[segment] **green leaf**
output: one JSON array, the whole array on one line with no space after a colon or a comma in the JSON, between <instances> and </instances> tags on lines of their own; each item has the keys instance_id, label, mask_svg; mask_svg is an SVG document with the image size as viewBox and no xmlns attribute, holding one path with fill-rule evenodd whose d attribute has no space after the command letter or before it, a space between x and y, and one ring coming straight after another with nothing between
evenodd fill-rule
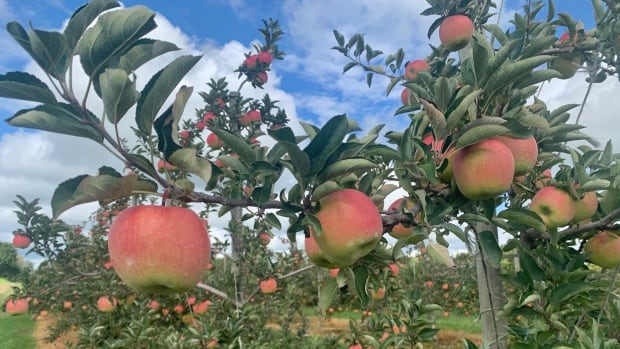
<instances>
[{"instance_id":1,"label":"green leaf","mask_svg":"<svg viewBox=\"0 0 620 349\"><path fill-rule=\"evenodd\" d=\"M479 89L473 91L462 99L458 106L447 115L447 120L446 129L448 133L452 131L458 124L466 114L469 109L482 93L484 91Z\"/></svg>"},{"instance_id":2,"label":"green leaf","mask_svg":"<svg viewBox=\"0 0 620 349\"><path fill-rule=\"evenodd\" d=\"M330 119L303 150L308 156L310 160L310 169L308 175L315 175L321 171L330 155L341 145L348 129L348 123L346 115L339 115Z\"/></svg>"},{"instance_id":3,"label":"green leaf","mask_svg":"<svg viewBox=\"0 0 620 349\"><path fill-rule=\"evenodd\" d=\"M588 182L581 184L581 188L584 192L588 191L592 191L603 190L608 189L612 183L608 180L602 179L593 179L595 180L587 181Z\"/></svg>"},{"instance_id":4,"label":"green leaf","mask_svg":"<svg viewBox=\"0 0 620 349\"><path fill-rule=\"evenodd\" d=\"M425 100L420 97L420 102L424 108L429 119L432 127L433 134L435 135L435 139L443 139L447 134L447 124L446 119L442 112L438 109L432 104Z\"/></svg>"},{"instance_id":5,"label":"green leaf","mask_svg":"<svg viewBox=\"0 0 620 349\"><path fill-rule=\"evenodd\" d=\"M322 181L335 178L342 175L347 174L358 171L368 171L372 169L378 168L378 165L368 160L361 158L350 158L335 162L327 166L324 170L319 173L319 179Z\"/></svg>"},{"instance_id":6,"label":"green leaf","mask_svg":"<svg viewBox=\"0 0 620 349\"><path fill-rule=\"evenodd\" d=\"M145 157L141 155L137 154L127 154L127 158L133 163L139 164L140 165L142 170L151 177L156 179L159 175L154 167L153 163Z\"/></svg>"},{"instance_id":7,"label":"green leaf","mask_svg":"<svg viewBox=\"0 0 620 349\"><path fill-rule=\"evenodd\" d=\"M519 254L519 262L521 266L524 270L530 277L534 281L541 281L545 279L545 273L543 269L539 265L534 258L530 255L528 251L521 251Z\"/></svg>"},{"instance_id":8,"label":"green leaf","mask_svg":"<svg viewBox=\"0 0 620 349\"><path fill-rule=\"evenodd\" d=\"M592 290L593 287L584 282L575 281L574 279L570 281L562 284L554 288L549 298L550 304L557 305L566 301L576 296L581 293L586 293Z\"/></svg>"},{"instance_id":9,"label":"green leaf","mask_svg":"<svg viewBox=\"0 0 620 349\"><path fill-rule=\"evenodd\" d=\"M338 284L336 278L330 278L321 286L319 290L319 294L318 307L322 313L326 313L328 309L332 302L332 300L338 289Z\"/></svg>"},{"instance_id":10,"label":"green leaf","mask_svg":"<svg viewBox=\"0 0 620 349\"><path fill-rule=\"evenodd\" d=\"M344 37L341 33L334 29L333 32L335 38L339 46L343 47L345 43L345 39Z\"/></svg>"},{"instance_id":11,"label":"green leaf","mask_svg":"<svg viewBox=\"0 0 620 349\"><path fill-rule=\"evenodd\" d=\"M118 63L112 64L115 66L126 71L128 73L133 72L147 62L165 53L178 50L180 49L172 43L156 40L146 38L142 38L135 42L123 55L118 58Z\"/></svg>"},{"instance_id":12,"label":"green leaf","mask_svg":"<svg viewBox=\"0 0 620 349\"><path fill-rule=\"evenodd\" d=\"M159 151L163 153L165 159L167 159L176 151L182 148L178 142L176 134L177 125L174 121L174 118L172 112L173 106L170 106L155 120L154 125L157 135L158 144L157 145Z\"/></svg>"},{"instance_id":13,"label":"green leaf","mask_svg":"<svg viewBox=\"0 0 620 349\"><path fill-rule=\"evenodd\" d=\"M78 43L77 49L83 69L92 80L106 68L111 60L121 55L139 39L157 27L154 18L156 14L145 6L135 6L130 8L107 12L98 17L97 23L94 26L87 29Z\"/></svg>"},{"instance_id":14,"label":"green leaf","mask_svg":"<svg viewBox=\"0 0 620 349\"><path fill-rule=\"evenodd\" d=\"M294 143L283 141L276 143L283 146L286 150L289 156L289 159L293 165L295 170L303 177L307 174L310 168L310 160L307 154L304 152Z\"/></svg>"},{"instance_id":15,"label":"green leaf","mask_svg":"<svg viewBox=\"0 0 620 349\"><path fill-rule=\"evenodd\" d=\"M614 188L610 188L604 192L600 201L600 206L602 210L603 214L607 215L616 209L620 207L620 189Z\"/></svg>"},{"instance_id":16,"label":"green leaf","mask_svg":"<svg viewBox=\"0 0 620 349\"><path fill-rule=\"evenodd\" d=\"M150 135L155 116L174 89L191 68L200 60L201 56L182 56L177 58L153 76L146 85L142 91L137 104L136 113L136 122L140 131L146 135Z\"/></svg>"},{"instance_id":17,"label":"green leaf","mask_svg":"<svg viewBox=\"0 0 620 349\"><path fill-rule=\"evenodd\" d=\"M489 231L483 231L478 234L478 238L484 258L492 267L497 269L500 267L500 263L503 256L503 253L493 232Z\"/></svg>"},{"instance_id":18,"label":"green leaf","mask_svg":"<svg viewBox=\"0 0 620 349\"><path fill-rule=\"evenodd\" d=\"M105 11L114 8L121 6L117 1L105 0L92 0L76 10L71 17L63 33L66 39L69 52L73 53L76 46L83 33L98 16Z\"/></svg>"},{"instance_id":19,"label":"green leaf","mask_svg":"<svg viewBox=\"0 0 620 349\"><path fill-rule=\"evenodd\" d=\"M311 200L314 202L318 202L319 201L326 196L334 192L342 189L337 182L330 180L322 183L315 188L312 192Z\"/></svg>"},{"instance_id":20,"label":"green leaf","mask_svg":"<svg viewBox=\"0 0 620 349\"><path fill-rule=\"evenodd\" d=\"M509 130L506 126L497 124L488 124L486 125L481 125L474 127L468 129L459 136L456 142L456 150L479 142L486 139L505 134L509 132Z\"/></svg>"},{"instance_id":21,"label":"green leaf","mask_svg":"<svg viewBox=\"0 0 620 349\"><path fill-rule=\"evenodd\" d=\"M44 104L57 104L57 101L54 95L47 85L35 76L24 72L9 72L0 76L0 97L23 100L43 103Z\"/></svg>"},{"instance_id":22,"label":"green leaf","mask_svg":"<svg viewBox=\"0 0 620 349\"><path fill-rule=\"evenodd\" d=\"M52 197L51 205L54 219L62 213L72 207L89 202L98 201L105 205L115 200L131 195L135 184L137 180L137 174L120 177L106 175L94 176L82 175L68 180L60 184L55 191Z\"/></svg>"},{"instance_id":23,"label":"green leaf","mask_svg":"<svg viewBox=\"0 0 620 349\"><path fill-rule=\"evenodd\" d=\"M499 90L509 85L518 78L523 75L529 73L534 69L546 63L555 57L547 54L528 58L516 62L503 64L498 71L489 78L485 87L485 91L490 95L494 95Z\"/></svg>"},{"instance_id":24,"label":"green leaf","mask_svg":"<svg viewBox=\"0 0 620 349\"><path fill-rule=\"evenodd\" d=\"M123 69L106 69L99 77L100 80L101 94L107 118L112 124L117 124L126 113L136 102L139 96L135 81L130 80L128 75Z\"/></svg>"},{"instance_id":25,"label":"green leaf","mask_svg":"<svg viewBox=\"0 0 620 349\"><path fill-rule=\"evenodd\" d=\"M256 154L253 148L242 138L239 135L227 130L214 128L210 130L215 133L222 141L226 147L230 148L233 152L239 155L241 159L249 163L256 161Z\"/></svg>"},{"instance_id":26,"label":"green leaf","mask_svg":"<svg viewBox=\"0 0 620 349\"><path fill-rule=\"evenodd\" d=\"M42 105L29 109L20 110L10 118L6 120L8 124L12 126L36 129L50 132L82 137L91 139L97 142L103 142L103 137L95 129L82 121L81 116L71 105L62 103L57 105ZM89 114L90 119L95 119L95 117Z\"/></svg>"},{"instance_id":27,"label":"green leaf","mask_svg":"<svg viewBox=\"0 0 620 349\"><path fill-rule=\"evenodd\" d=\"M180 149L174 152L168 159L172 164L176 166L182 171L195 174L202 178L208 184L212 174L212 165L207 159L197 156L197 150L193 148L183 148L185 149Z\"/></svg>"},{"instance_id":28,"label":"green leaf","mask_svg":"<svg viewBox=\"0 0 620 349\"><path fill-rule=\"evenodd\" d=\"M355 290L360 300L362 310L366 307L369 301L369 297L367 291L366 292L369 274L368 268L365 266L354 266L352 271L353 271L354 282L355 286Z\"/></svg>"},{"instance_id":29,"label":"green leaf","mask_svg":"<svg viewBox=\"0 0 620 349\"><path fill-rule=\"evenodd\" d=\"M538 215L530 210L522 208L510 208L502 211L498 214L498 217L506 219L510 222L515 223L521 224L534 229L540 232L546 232L546 227L545 225Z\"/></svg>"},{"instance_id":30,"label":"green leaf","mask_svg":"<svg viewBox=\"0 0 620 349\"><path fill-rule=\"evenodd\" d=\"M449 268L453 268L455 265L452 259L449 255L448 248L442 245L435 243L430 243L427 247L427 251L432 260L436 262L444 265Z\"/></svg>"}]
</instances>

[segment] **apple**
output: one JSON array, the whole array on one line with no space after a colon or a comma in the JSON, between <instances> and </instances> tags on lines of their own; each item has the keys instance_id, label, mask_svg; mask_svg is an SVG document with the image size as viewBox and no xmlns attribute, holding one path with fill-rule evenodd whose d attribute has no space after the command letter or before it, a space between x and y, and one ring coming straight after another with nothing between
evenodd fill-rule
<instances>
[{"instance_id":1,"label":"apple","mask_svg":"<svg viewBox=\"0 0 620 349\"><path fill-rule=\"evenodd\" d=\"M262 121L261 120L261 113L257 110L253 110L249 111L243 116L239 119L239 123L243 126L247 126L253 123Z\"/></svg>"},{"instance_id":2,"label":"apple","mask_svg":"<svg viewBox=\"0 0 620 349\"><path fill-rule=\"evenodd\" d=\"M265 84L268 80L268 74L265 72L258 72L255 77L254 82L256 84L260 86L261 85Z\"/></svg>"},{"instance_id":3,"label":"apple","mask_svg":"<svg viewBox=\"0 0 620 349\"><path fill-rule=\"evenodd\" d=\"M277 290L277 281L272 277L270 277L270 278L266 280L260 281L260 289L263 294L268 294L275 293Z\"/></svg>"},{"instance_id":4,"label":"apple","mask_svg":"<svg viewBox=\"0 0 620 349\"><path fill-rule=\"evenodd\" d=\"M183 130L179 132L179 137L183 139L186 139L190 137L190 132L187 130Z\"/></svg>"},{"instance_id":5,"label":"apple","mask_svg":"<svg viewBox=\"0 0 620 349\"><path fill-rule=\"evenodd\" d=\"M418 73L422 71L430 71L430 66L427 61L423 60L414 60L407 63L405 67L405 72L404 76L405 80L409 81L413 81L417 79Z\"/></svg>"},{"instance_id":6,"label":"apple","mask_svg":"<svg viewBox=\"0 0 620 349\"><path fill-rule=\"evenodd\" d=\"M596 213L598 206L598 201L597 196L595 192L586 192L581 199L578 199L574 201L576 209L575 214L573 218L572 223L579 223L585 221L589 221L592 216Z\"/></svg>"},{"instance_id":7,"label":"apple","mask_svg":"<svg viewBox=\"0 0 620 349\"><path fill-rule=\"evenodd\" d=\"M481 200L493 198L509 190L514 174L515 163L512 153L506 145L498 140L494 139L487 139L458 150L454 155L452 167L454 180L458 188L464 196L472 200Z\"/></svg>"},{"instance_id":8,"label":"apple","mask_svg":"<svg viewBox=\"0 0 620 349\"><path fill-rule=\"evenodd\" d=\"M73 303L70 301L67 301L63 302L63 307L64 309L69 310L73 308Z\"/></svg>"},{"instance_id":9,"label":"apple","mask_svg":"<svg viewBox=\"0 0 620 349\"><path fill-rule=\"evenodd\" d=\"M399 239L409 237L415 228L412 226L405 227L402 223L397 223L392 229L389 233L392 237ZM388 207L388 211L393 212L399 212L402 206L405 210L409 210L413 208L415 204L410 198L404 197L396 200Z\"/></svg>"},{"instance_id":10,"label":"apple","mask_svg":"<svg viewBox=\"0 0 620 349\"><path fill-rule=\"evenodd\" d=\"M13 237L12 243L15 248L25 249L26 248L30 245L32 241L30 237L29 236L17 233Z\"/></svg>"},{"instance_id":11,"label":"apple","mask_svg":"<svg viewBox=\"0 0 620 349\"><path fill-rule=\"evenodd\" d=\"M153 310L158 310L160 306L157 300L153 300L149 303L148 307Z\"/></svg>"},{"instance_id":12,"label":"apple","mask_svg":"<svg viewBox=\"0 0 620 349\"><path fill-rule=\"evenodd\" d=\"M393 276L397 276L399 274L400 270L400 268L398 264L396 263L390 263L388 266L388 267L392 273Z\"/></svg>"},{"instance_id":13,"label":"apple","mask_svg":"<svg viewBox=\"0 0 620 349\"><path fill-rule=\"evenodd\" d=\"M506 136L493 137L505 144L511 150L515 164L515 170L514 175L517 176L523 175L531 171L538 161L538 147L536 139L532 136L525 138L517 138Z\"/></svg>"},{"instance_id":14,"label":"apple","mask_svg":"<svg viewBox=\"0 0 620 349\"><path fill-rule=\"evenodd\" d=\"M348 349L363 349L362 345L360 344L354 344L350 345Z\"/></svg>"},{"instance_id":15,"label":"apple","mask_svg":"<svg viewBox=\"0 0 620 349\"><path fill-rule=\"evenodd\" d=\"M566 191L554 186L547 186L538 191L531 200L530 209L541 217L543 221L548 228L556 228L566 225L572 221L575 215L576 208L573 198Z\"/></svg>"},{"instance_id":16,"label":"apple","mask_svg":"<svg viewBox=\"0 0 620 349\"><path fill-rule=\"evenodd\" d=\"M157 168L158 172L162 173L166 171L167 170L176 170L177 168L176 166L169 163L161 159L158 162Z\"/></svg>"},{"instance_id":17,"label":"apple","mask_svg":"<svg viewBox=\"0 0 620 349\"><path fill-rule=\"evenodd\" d=\"M257 60L262 64L264 64L268 65L272 63L273 59L273 57L270 52L266 51L262 51L264 52L260 52L257 56Z\"/></svg>"},{"instance_id":18,"label":"apple","mask_svg":"<svg viewBox=\"0 0 620 349\"><path fill-rule=\"evenodd\" d=\"M578 69L582 65L581 56L577 53L568 54L559 56L549 63L549 68L557 71L561 74L560 79L569 79L573 77Z\"/></svg>"},{"instance_id":19,"label":"apple","mask_svg":"<svg viewBox=\"0 0 620 349\"><path fill-rule=\"evenodd\" d=\"M456 51L465 47L470 41L474 32L474 25L471 19L464 15L453 15L444 18L439 27L439 37L442 44L450 51Z\"/></svg>"},{"instance_id":20,"label":"apple","mask_svg":"<svg viewBox=\"0 0 620 349\"><path fill-rule=\"evenodd\" d=\"M246 57L243 63L248 69L252 69L256 68L258 61L258 55L254 54L255 55L250 55Z\"/></svg>"},{"instance_id":21,"label":"apple","mask_svg":"<svg viewBox=\"0 0 620 349\"><path fill-rule=\"evenodd\" d=\"M319 235L309 226L310 232L326 259L333 263L336 267L343 268L351 265L374 249L382 235L383 229L382 218L377 208L372 200L362 192L354 189L345 189L330 193L319 200L319 210L314 216L321 223L322 231Z\"/></svg>"},{"instance_id":22,"label":"apple","mask_svg":"<svg viewBox=\"0 0 620 349\"><path fill-rule=\"evenodd\" d=\"M206 123L210 121L215 121L216 119L216 115L212 112L209 111L205 112L202 118L202 121Z\"/></svg>"},{"instance_id":23,"label":"apple","mask_svg":"<svg viewBox=\"0 0 620 349\"><path fill-rule=\"evenodd\" d=\"M108 249L115 271L124 282L136 291L148 293L170 294L185 292L196 286L210 261L210 241L205 222L195 212L188 208L150 205L129 207L120 212L109 228Z\"/></svg>"},{"instance_id":24,"label":"apple","mask_svg":"<svg viewBox=\"0 0 620 349\"><path fill-rule=\"evenodd\" d=\"M331 262L326 258L321 249L317 244L313 236L310 233L309 237L305 238L305 243L304 247L307 255L310 262L317 266L330 269L337 269L334 263Z\"/></svg>"},{"instance_id":25,"label":"apple","mask_svg":"<svg viewBox=\"0 0 620 349\"><path fill-rule=\"evenodd\" d=\"M372 289L369 290L370 295L372 299L379 300L384 299L385 295L385 289L382 287L376 290Z\"/></svg>"},{"instance_id":26,"label":"apple","mask_svg":"<svg viewBox=\"0 0 620 349\"><path fill-rule=\"evenodd\" d=\"M111 261L106 262L103 266L105 268L103 269L109 270L114 267L113 266L113 265Z\"/></svg>"},{"instance_id":27,"label":"apple","mask_svg":"<svg viewBox=\"0 0 620 349\"><path fill-rule=\"evenodd\" d=\"M329 275L335 278L337 278L338 275L340 270L339 268L333 268L335 269L330 269L329 271Z\"/></svg>"},{"instance_id":28,"label":"apple","mask_svg":"<svg viewBox=\"0 0 620 349\"><path fill-rule=\"evenodd\" d=\"M196 314L205 314L208 309L209 305L211 305L211 301L207 300L204 301L199 303L193 306L192 311Z\"/></svg>"},{"instance_id":29,"label":"apple","mask_svg":"<svg viewBox=\"0 0 620 349\"><path fill-rule=\"evenodd\" d=\"M184 307L182 304L178 304L173 307L173 311L177 313L177 314L181 314L183 313L185 308Z\"/></svg>"},{"instance_id":30,"label":"apple","mask_svg":"<svg viewBox=\"0 0 620 349\"><path fill-rule=\"evenodd\" d=\"M401 101L403 105L414 105L417 100L415 96L411 94L411 92L408 88L404 88L401 93Z\"/></svg>"},{"instance_id":31,"label":"apple","mask_svg":"<svg viewBox=\"0 0 620 349\"><path fill-rule=\"evenodd\" d=\"M584 251L589 254L589 258L590 262L603 268L614 269L620 264L620 237L611 231L605 230L598 233L593 237L587 241L584 247Z\"/></svg>"},{"instance_id":32,"label":"apple","mask_svg":"<svg viewBox=\"0 0 620 349\"><path fill-rule=\"evenodd\" d=\"M266 246L270 243L271 239L271 237L269 234L265 233L261 233L260 235L259 233L259 239L260 243L264 246Z\"/></svg>"},{"instance_id":33,"label":"apple","mask_svg":"<svg viewBox=\"0 0 620 349\"><path fill-rule=\"evenodd\" d=\"M113 312L117 305L117 300L115 297L101 296L97 301L97 307L99 311L104 312Z\"/></svg>"},{"instance_id":34,"label":"apple","mask_svg":"<svg viewBox=\"0 0 620 349\"><path fill-rule=\"evenodd\" d=\"M534 184L537 189L541 189L546 186L550 182L553 177L552 173L550 169L545 169L540 175Z\"/></svg>"},{"instance_id":35,"label":"apple","mask_svg":"<svg viewBox=\"0 0 620 349\"><path fill-rule=\"evenodd\" d=\"M10 315L18 315L25 314L28 310L29 306L28 304L28 300L25 298L21 298L15 300L11 299L7 300L6 305L6 313Z\"/></svg>"},{"instance_id":36,"label":"apple","mask_svg":"<svg viewBox=\"0 0 620 349\"><path fill-rule=\"evenodd\" d=\"M212 148L216 149L221 148L224 144L222 140L214 133L211 133L207 136L206 141L207 145Z\"/></svg>"}]
</instances>

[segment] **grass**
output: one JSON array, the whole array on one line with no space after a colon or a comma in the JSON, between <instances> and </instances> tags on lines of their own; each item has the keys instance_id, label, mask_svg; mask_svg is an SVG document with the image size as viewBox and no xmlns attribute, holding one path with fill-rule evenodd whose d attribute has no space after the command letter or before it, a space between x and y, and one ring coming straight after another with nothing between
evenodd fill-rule
<instances>
[{"instance_id":1,"label":"grass","mask_svg":"<svg viewBox=\"0 0 620 349\"><path fill-rule=\"evenodd\" d=\"M15 283L3 278L0 278L0 305L4 305L5 300L12 294L12 287L21 287L21 283Z\"/></svg>"},{"instance_id":2,"label":"grass","mask_svg":"<svg viewBox=\"0 0 620 349\"><path fill-rule=\"evenodd\" d=\"M5 313L0 313L0 342L3 349L34 349L36 345L36 342L33 335L35 324L30 314L19 315L15 316L10 316Z\"/></svg>"}]
</instances>

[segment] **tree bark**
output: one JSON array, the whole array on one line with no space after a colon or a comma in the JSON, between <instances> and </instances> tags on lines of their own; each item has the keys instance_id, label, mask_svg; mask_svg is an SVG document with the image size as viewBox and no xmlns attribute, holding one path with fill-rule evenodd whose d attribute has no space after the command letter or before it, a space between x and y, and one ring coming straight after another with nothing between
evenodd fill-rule
<instances>
[{"instance_id":1,"label":"tree bark","mask_svg":"<svg viewBox=\"0 0 620 349\"><path fill-rule=\"evenodd\" d=\"M484 258L480 245L477 242L476 259L477 280L481 318L481 322L483 341L483 347L491 349L507 349L508 345L507 340L507 322L501 311L506 301L500 278L500 270L492 267ZM477 233L483 231L490 231L494 233L497 239L498 231L496 226L482 223L477 223L474 227L477 241Z\"/></svg>"}]
</instances>

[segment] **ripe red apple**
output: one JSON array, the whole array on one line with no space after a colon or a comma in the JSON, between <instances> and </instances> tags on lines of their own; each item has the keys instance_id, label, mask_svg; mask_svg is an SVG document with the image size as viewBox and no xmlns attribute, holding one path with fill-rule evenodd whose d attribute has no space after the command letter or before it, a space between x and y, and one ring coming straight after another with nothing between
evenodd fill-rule
<instances>
[{"instance_id":1,"label":"ripe red apple","mask_svg":"<svg viewBox=\"0 0 620 349\"><path fill-rule=\"evenodd\" d=\"M210 147L215 149L220 148L224 145L223 141L214 133L211 133L207 136L206 141L207 145Z\"/></svg>"},{"instance_id":2,"label":"ripe red apple","mask_svg":"<svg viewBox=\"0 0 620 349\"><path fill-rule=\"evenodd\" d=\"M246 57L243 63L248 69L252 69L256 68L258 60L258 55L254 54Z\"/></svg>"},{"instance_id":3,"label":"ripe red apple","mask_svg":"<svg viewBox=\"0 0 620 349\"><path fill-rule=\"evenodd\" d=\"M135 206L122 210L110 226L108 240L108 249L115 271L126 284L138 292L168 294L185 292L193 288L200 281L202 274L210 260L210 244L208 232L204 221L191 209L176 207L154 206Z\"/></svg>"},{"instance_id":4,"label":"ripe red apple","mask_svg":"<svg viewBox=\"0 0 620 349\"><path fill-rule=\"evenodd\" d=\"M400 268L398 264L396 263L390 263L388 266L393 276L397 276L399 274L400 270Z\"/></svg>"},{"instance_id":5,"label":"ripe red apple","mask_svg":"<svg viewBox=\"0 0 620 349\"><path fill-rule=\"evenodd\" d=\"M97 301L97 307L99 311L104 312L113 312L117 305L117 301L115 297L101 296Z\"/></svg>"},{"instance_id":6,"label":"ripe red apple","mask_svg":"<svg viewBox=\"0 0 620 349\"><path fill-rule=\"evenodd\" d=\"M593 237L587 241L584 247L584 251L589 254L589 258L590 262L603 268L614 269L620 264L620 237L613 232L604 230L598 233Z\"/></svg>"},{"instance_id":7,"label":"ripe red apple","mask_svg":"<svg viewBox=\"0 0 620 349\"><path fill-rule=\"evenodd\" d=\"M333 268L335 269L330 269L329 272L330 276L334 277L335 279L338 275L340 270L339 268Z\"/></svg>"},{"instance_id":8,"label":"ripe red apple","mask_svg":"<svg viewBox=\"0 0 620 349\"><path fill-rule=\"evenodd\" d=\"M158 310L160 306L157 300L153 300L149 303L148 307L153 310Z\"/></svg>"},{"instance_id":9,"label":"ripe red apple","mask_svg":"<svg viewBox=\"0 0 620 349\"><path fill-rule=\"evenodd\" d=\"M28 304L28 300L25 298L22 298L14 300L12 299L7 300L6 305L6 310L7 314L12 315L18 315L25 314L28 310L29 306Z\"/></svg>"},{"instance_id":10,"label":"ripe red apple","mask_svg":"<svg viewBox=\"0 0 620 349\"><path fill-rule=\"evenodd\" d=\"M598 206L598 201L597 196L595 192L586 192L582 198L574 201L576 209L575 214L573 218L572 223L579 223L585 221L589 221L592 216L596 213Z\"/></svg>"},{"instance_id":11,"label":"ripe red apple","mask_svg":"<svg viewBox=\"0 0 620 349\"><path fill-rule=\"evenodd\" d=\"M526 138L516 138L505 136L498 136L494 138L504 143L511 151L515 162L515 176L524 175L533 169L538 160L538 146L536 140L533 136Z\"/></svg>"},{"instance_id":12,"label":"ripe red apple","mask_svg":"<svg viewBox=\"0 0 620 349\"><path fill-rule=\"evenodd\" d=\"M556 228L566 225L572 221L576 210L575 204L573 198L566 191L554 186L547 186L538 191L531 200L530 209L539 215L548 228Z\"/></svg>"},{"instance_id":13,"label":"ripe red apple","mask_svg":"<svg viewBox=\"0 0 620 349\"><path fill-rule=\"evenodd\" d=\"M253 110L249 111L243 116L239 119L239 123L243 126L247 126L253 123L262 121L261 120L261 113L257 110Z\"/></svg>"},{"instance_id":14,"label":"ripe red apple","mask_svg":"<svg viewBox=\"0 0 620 349\"><path fill-rule=\"evenodd\" d=\"M272 63L273 59L273 57L270 52L266 51L262 51L264 52L260 52L257 57L258 62L268 65Z\"/></svg>"},{"instance_id":15,"label":"ripe red apple","mask_svg":"<svg viewBox=\"0 0 620 349\"><path fill-rule=\"evenodd\" d=\"M414 227L412 226L405 227L402 223L397 223L392 229L389 233L392 237L399 239L408 237L413 231ZM401 211L401 206L409 210L413 208L415 204L410 198L404 197L405 198L400 198L396 200L388 207L388 211L397 212Z\"/></svg>"},{"instance_id":16,"label":"ripe red apple","mask_svg":"<svg viewBox=\"0 0 620 349\"><path fill-rule=\"evenodd\" d=\"M260 281L260 289L263 294L269 294L273 293L277 291L277 282L274 278L270 277L270 278L266 280Z\"/></svg>"},{"instance_id":17,"label":"ripe red apple","mask_svg":"<svg viewBox=\"0 0 620 349\"><path fill-rule=\"evenodd\" d=\"M465 47L470 41L474 32L474 25L471 19L464 15L453 15L445 18L440 25L439 30L439 37L442 44L450 51L456 51Z\"/></svg>"},{"instance_id":18,"label":"ripe red apple","mask_svg":"<svg viewBox=\"0 0 620 349\"><path fill-rule=\"evenodd\" d=\"M32 242L31 238L25 235L17 233L13 237L12 243L15 248L26 249L31 243Z\"/></svg>"},{"instance_id":19,"label":"ripe red apple","mask_svg":"<svg viewBox=\"0 0 620 349\"><path fill-rule=\"evenodd\" d=\"M271 236L268 234L263 232L259 234L259 240L262 245L265 246L269 244L271 240Z\"/></svg>"},{"instance_id":20,"label":"ripe red apple","mask_svg":"<svg viewBox=\"0 0 620 349\"><path fill-rule=\"evenodd\" d=\"M410 90L408 88L404 88L401 93L401 101L403 105L413 105L416 100L415 96L412 95Z\"/></svg>"},{"instance_id":21,"label":"ripe red apple","mask_svg":"<svg viewBox=\"0 0 620 349\"><path fill-rule=\"evenodd\" d=\"M185 139L189 138L190 136L190 132L187 130L183 130L179 132L179 137Z\"/></svg>"},{"instance_id":22,"label":"ripe red apple","mask_svg":"<svg viewBox=\"0 0 620 349\"><path fill-rule=\"evenodd\" d=\"M207 300L204 301L199 303L195 305L194 305L192 309L195 314L203 314L207 312L209 305L211 305L211 301Z\"/></svg>"},{"instance_id":23,"label":"ripe red apple","mask_svg":"<svg viewBox=\"0 0 620 349\"><path fill-rule=\"evenodd\" d=\"M177 168L176 166L169 163L161 159L158 162L157 168L158 172L162 173L166 171L164 170L176 170Z\"/></svg>"},{"instance_id":24,"label":"ripe red apple","mask_svg":"<svg viewBox=\"0 0 620 349\"><path fill-rule=\"evenodd\" d=\"M417 77L419 72L425 71L429 71L430 70L430 66L427 61L423 60L414 60L410 62L405 66L405 72L404 76L405 80L410 81L414 81Z\"/></svg>"},{"instance_id":25,"label":"ripe red apple","mask_svg":"<svg viewBox=\"0 0 620 349\"><path fill-rule=\"evenodd\" d=\"M383 228L381 215L372 200L362 192L352 189L346 189L330 193L319 201L319 210L314 216L321 222L322 232L319 236L313 230L311 225L309 228L310 232L326 259L333 263L336 267L343 268L351 265L374 249L382 236Z\"/></svg>"},{"instance_id":26,"label":"ripe red apple","mask_svg":"<svg viewBox=\"0 0 620 349\"><path fill-rule=\"evenodd\" d=\"M305 245L304 247L307 255L310 262L317 266L330 269L337 269L336 265L327 259L323 253L321 249L317 244L311 233L310 236L305 239Z\"/></svg>"},{"instance_id":27,"label":"ripe red apple","mask_svg":"<svg viewBox=\"0 0 620 349\"><path fill-rule=\"evenodd\" d=\"M372 299L379 300L384 299L385 295L385 289L382 287L376 290L372 289L369 290L370 295Z\"/></svg>"},{"instance_id":28,"label":"ripe red apple","mask_svg":"<svg viewBox=\"0 0 620 349\"><path fill-rule=\"evenodd\" d=\"M261 85L265 84L268 80L268 74L265 72L258 72L255 77L254 82L256 84L260 86Z\"/></svg>"},{"instance_id":29,"label":"ripe red apple","mask_svg":"<svg viewBox=\"0 0 620 349\"><path fill-rule=\"evenodd\" d=\"M482 200L495 197L505 192L510 188L514 174L514 159L510 150L506 145L495 139L487 139L461 149L455 153L452 166L453 170L453 177L458 188L464 196L472 200Z\"/></svg>"}]
</instances>

